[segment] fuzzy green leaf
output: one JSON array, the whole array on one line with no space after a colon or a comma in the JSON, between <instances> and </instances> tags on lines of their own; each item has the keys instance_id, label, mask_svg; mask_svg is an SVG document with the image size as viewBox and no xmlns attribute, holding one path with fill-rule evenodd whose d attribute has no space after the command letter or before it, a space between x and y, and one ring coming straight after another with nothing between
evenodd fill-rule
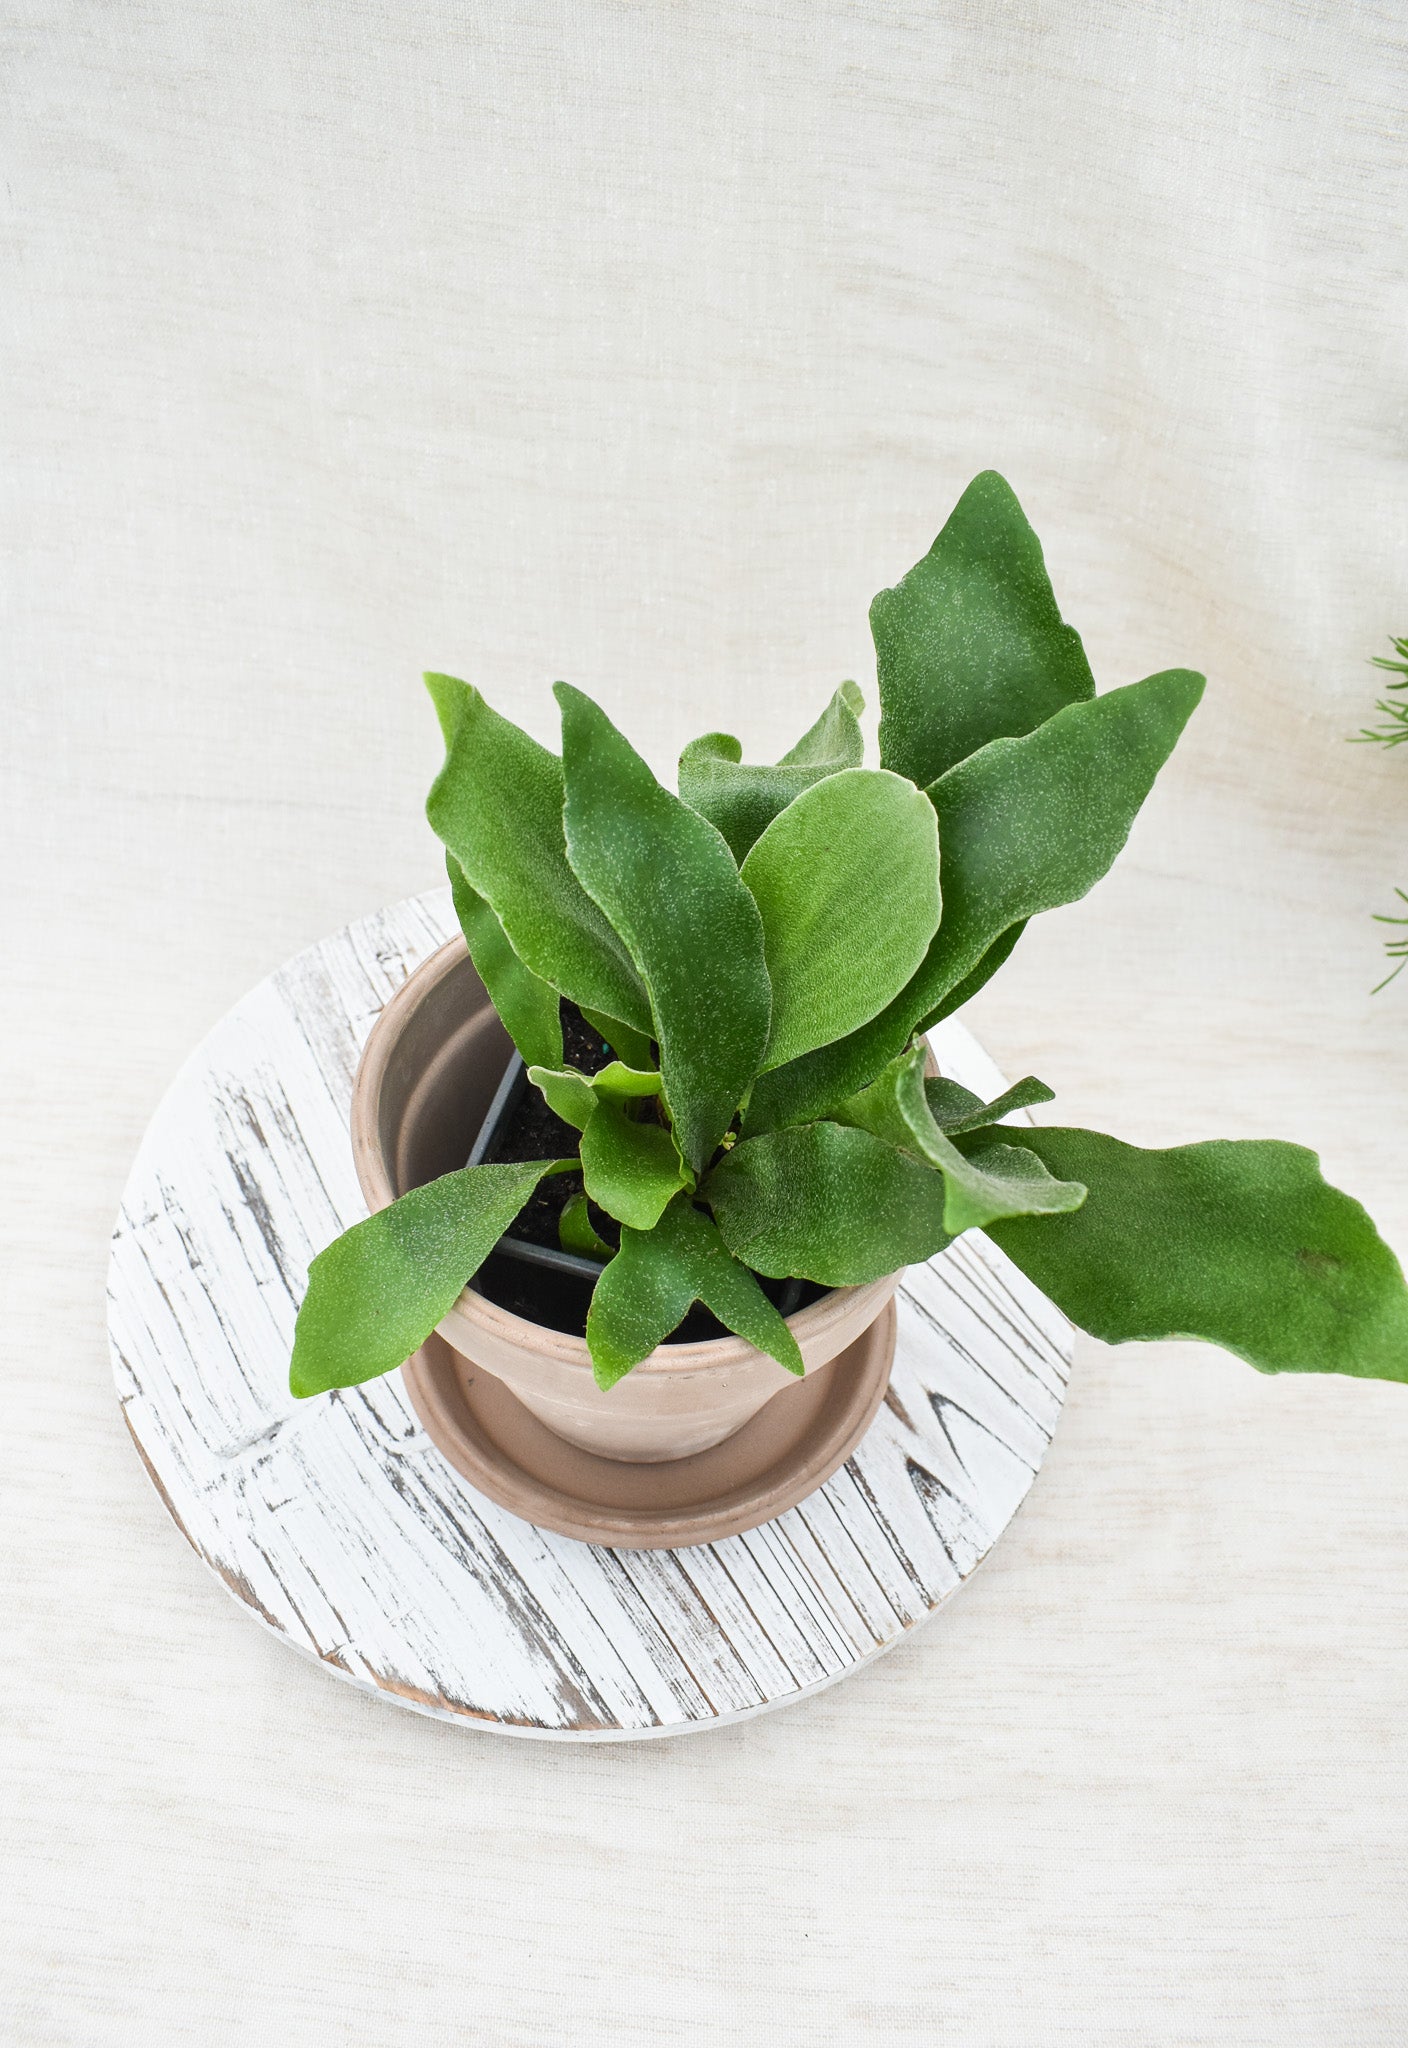
<instances>
[{"instance_id":1,"label":"fuzzy green leaf","mask_svg":"<svg viewBox=\"0 0 1408 2048\"><path fill-rule=\"evenodd\" d=\"M857 719L864 702L856 684L846 682L838 689L823 715L777 765L743 764L741 744L731 734L708 733L685 748L679 763L680 796L720 830L739 864L774 817L807 788L827 776L862 764L865 744Z\"/></svg>"},{"instance_id":2,"label":"fuzzy green leaf","mask_svg":"<svg viewBox=\"0 0 1408 2048\"><path fill-rule=\"evenodd\" d=\"M535 1064L528 1069L528 1078L538 1089L555 1114L578 1131L583 1131L599 1104L590 1078L574 1068L549 1069Z\"/></svg>"},{"instance_id":3,"label":"fuzzy green leaf","mask_svg":"<svg viewBox=\"0 0 1408 2048\"><path fill-rule=\"evenodd\" d=\"M989 470L972 481L927 555L894 588L880 592L870 607L881 702L881 764L924 786L996 738L1028 734L1065 706L1094 696L1094 682L1078 634L1060 618L1039 543L1006 480Z\"/></svg>"},{"instance_id":4,"label":"fuzzy green leaf","mask_svg":"<svg viewBox=\"0 0 1408 2048\"><path fill-rule=\"evenodd\" d=\"M929 1142L942 1136L930 1112L924 1090L924 1072L928 1048L917 1040L892 1061L874 1082L837 1105L832 1119L840 1125L866 1130L890 1144L927 1158L930 1165L940 1165L942 1160L928 1157L926 1148Z\"/></svg>"},{"instance_id":5,"label":"fuzzy green leaf","mask_svg":"<svg viewBox=\"0 0 1408 2048\"><path fill-rule=\"evenodd\" d=\"M605 714L581 692L559 682L555 690L562 708L568 857L579 880L623 936L649 993L666 1100L687 1163L699 1171L717 1146L760 1064L767 1039L771 1001L759 914L724 840L706 820L663 787Z\"/></svg>"},{"instance_id":6,"label":"fuzzy green leaf","mask_svg":"<svg viewBox=\"0 0 1408 2048\"><path fill-rule=\"evenodd\" d=\"M914 1156L863 1130L822 1122L773 1132L737 1144L711 1172L701 1189L732 1252L756 1271L775 1277L797 1276L830 1286L861 1284L932 1256L951 1240L943 1221L945 1180Z\"/></svg>"},{"instance_id":7,"label":"fuzzy green leaf","mask_svg":"<svg viewBox=\"0 0 1408 2048\"><path fill-rule=\"evenodd\" d=\"M290 1372L290 1391L299 1398L366 1381L402 1365L436 1326L544 1177L575 1166L575 1160L490 1164L461 1169L411 1191L346 1232L311 1262L307 1292L298 1314Z\"/></svg>"},{"instance_id":8,"label":"fuzzy green leaf","mask_svg":"<svg viewBox=\"0 0 1408 2048\"><path fill-rule=\"evenodd\" d=\"M781 759L781 767L799 766L818 767L828 774L842 768L861 765L864 757L864 742L858 722L864 710L864 695L855 680L847 679L841 683L820 717Z\"/></svg>"},{"instance_id":9,"label":"fuzzy green leaf","mask_svg":"<svg viewBox=\"0 0 1408 2048\"><path fill-rule=\"evenodd\" d=\"M885 771L856 768L831 775L797 797L763 832L743 863L742 877L759 907L772 994L772 1023L764 1065L775 1068L851 1033L874 1017L913 978L940 922L939 841L932 805L912 784Z\"/></svg>"},{"instance_id":10,"label":"fuzzy green leaf","mask_svg":"<svg viewBox=\"0 0 1408 2048\"><path fill-rule=\"evenodd\" d=\"M914 1001L919 994L918 977L873 1020L847 1036L763 1075L754 1089L744 1127L747 1135L827 1116L837 1103L872 1082L901 1050L916 1030L926 1031L961 1005L997 971L1019 938L1024 924L1013 925L986 953L978 968L922 1019L914 1016Z\"/></svg>"},{"instance_id":11,"label":"fuzzy green leaf","mask_svg":"<svg viewBox=\"0 0 1408 2048\"><path fill-rule=\"evenodd\" d=\"M570 1197L560 1213L558 1224L559 1242L561 1249L574 1255L607 1261L613 1256L612 1247L599 1236L591 1220L588 1201L584 1192Z\"/></svg>"},{"instance_id":12,"label":"fuzzy green leaf","mask_svg":"<svg viewBox=\"0 0 1408 2048\"><path fill-rule=\"evenodd\" d=\"M905 996L917 1022L932 1015L945 996L971 974L1003 932L1034 913L1076 901L1106 873L1126 842L1135 817L1203 692L1203 677L1174 669L1065 709L1023 738L996 740L930 786L943 848L944 918L928 956Z\"/></svg>"},{"instance_id":13,"label":"fuzzy green leaf","mask_svg":"<svg viewBox=\"0 0 1408 2048\"><path fill-rule=\"evenodd\" d=\"M824 1117L840 1102L873 1081L902 1050L914 1031L904 991L877 1016L855 1031L760 1076L750 1098L742 1129L747 1136Z\"/></svg>"},{"instance_id":14,"label":"fuzzy green leaf","mask_svg":"<svg viewBox=\"0 0 1408 2048\"><path fill-rule=\"evenodd\" d=\"M947 1188L944 1214L946 1226L955 1237L967 1229L986 1226L1000 1219L1014 1217L1046 1217L1075 1211L1086 1201L1087 1187L1077 1180L1058 1179L1049 1174L1041 1158L1026 1145L986 1142L993 1135L987 1132L982 1143L970 1137L967 1149L942 1138L941 1144L952 1156L943 1167Z\"/></svg>"},{"instance_id":15,"label":"fuzzy green leaf","mask_svg":"<svg viewBox=\"0 0 1408 2048\"><path fill-rule=\"evenodd\" d=\"M1048 1127L1021 1134L1054 1174L1078 1176L1091 1191L1084 1207L1071 1215L996 1223L989 1233L1009 1257L1080 1327L1111 1343L1183 1336L1220 1344L1262 1371L1334 1372L1374 1378L1408 1380L1408 1294L1398 1262L1358 1202L1325 1182L1313 1151L1278 1141L1216 1141L1148 1151L1084 1129Z\"/></svg>"},{"instance_id":16,"label":"fuzzy green leaf","mask_svg":"<svg viewBox=\"0 0 1408 2048\"><path fill-rule=\"evenodd\" d=\"M639 1069L615 1060L591 1078L591 1085L598 1098L619 1103L661 1097L663 1084L660 1072L653 1068Z\"/></svg>"},{"instance_id":17,"label":"fuzzy green leaf","mask_svg":"<svg viewBox=\"0 0 1408 2048\"><path fill-rule=\"evenodd\" d=\"M581 1162L586 1193L615 1220L640 1230L651 1230L674 1195L692 1183L670 1132L660 1124L633 1122L615 1100L599 1098L581 1137Z\"/></svg>"},{"instance_id":18,"label":"fuzzy green leaf","mask_svg":"<svg viewBox=\"0 0 1408 2048\"><path fill-rule=\"evenodd\" d=\"M654 1069L640 1071L616 1061L590 1077L576 1068L548 1069L536 1066L528 1068L528 1076L557 1115L578 1130L584 1130L599 1102L619 1103L661 1096L663 1077Z\"/></svg>"},{"instance_id":19,"label":"fuzzy green leaf","mask_svg":"<svg viewBox=\"0 0 1408 2048\"><path fill-rule=\"evenodd\" d=\"M804 1371L800 1351L784 1319L762 1291L753 1275L732 1258L713 1223L682 1194L670 1205L654 1230L643 1232L623 1225L620 1250L595 1285L586 1331L598 1385L608 1389L676 1329L695 1300L701 1300L730 1329L797 1375Z\"/></svg>"},{"instance_id":20,"label":"fuzzy green leaf","mask_svg":"<svg viewBox=\"0 0 1408 2048\"><path fill-rule=\"evenodd\" d=\"M525 1063L558 1067L564 1058L559 993L531 971L516 955L500 922L486 900L471 888L454 855L447 852L446 861L456 913L474 966L498 1014Z\"/></svg>"},{"instance_id":21,"label":"fuzzy green leaf","mask_svg":"<svg viewBox=\"0 0 1408 2048\"><path fill-rule=\"evenodd\" d=\"M924 1089L929 1111L940 1130L950 1137L995 1125L1014 1112L1054 1100L1054 1092L1036 1077L1028 1075L988 1103L948 1077L930 1077L925 1080Z\"/></svg>"},{"instance_id":22,"label":"fuzzy green leaf","mask_svg":"<svg viewBox=\"0 0 1408 2048\"><path fill-rule=\"evenodd\" d=\"M862 1129L921 1158L943 1175L945 1183L943 1223L950 1237L1004 1217L1053 1213L1076 1208L1086 1198L1083 1185L1054 1180L1031 1151L1003 1143L986 1143L985 1148L969 1156L940 1129L931 1110L924 1075L927 1047L918 1040L869 1087L836 1108L835 1121Z\"/></svg>"},{"instance_id":23,"label":"fuzzy green leaf","mask_svg":"<svg viewBox=\"0 0 1408 2048\"><path fill-rule=\"evenodd\" d=\"M447 737L447 758L426 802L429 822L459 864L470 887L490 904L517 956L533 973L572 1000L648 1033L651 1019L646 995L623 941L574 875L566 856L563 828L563 779L560 761L514 724L491 710L477 690L452 678L429 674L426 679Z\"/></svg>"}]
</instances>

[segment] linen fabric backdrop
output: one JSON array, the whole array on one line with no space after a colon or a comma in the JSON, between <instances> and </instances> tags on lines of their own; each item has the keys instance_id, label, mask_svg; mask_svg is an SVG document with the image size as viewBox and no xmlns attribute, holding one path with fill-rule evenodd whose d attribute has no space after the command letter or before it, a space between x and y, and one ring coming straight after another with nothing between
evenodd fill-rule
<instances>
[{"instance_id":1,"label":"linen fabric backdrop","mask_svg":"<svg viewBox=\"0 0 1408 2048\"><path fill-rule=\"evenodd\" d=\"M1408 759L1345 743L1372 711L1371 657L1408 626L1405 440L1408 19L1402 4L882 4L499 0L497 5L6 1L3 38L5 737L3 1736L0 2035L17 2044L794 2044L1391 2044L1406 2038L1408 1387L1261 1377L1206 1348L1080 1346L1069 1408L1030 1501L975 1586L890 1658L792 1712L659 1746L551 1750L421 1720L339 1686L248 1625L168 1522L126 1438L109 1381L102 1296L108 1231L141 1130L185 1052L249 985L316 937L441 876L421 804L440 749L420 670L448 668L549 741L557 675L594 692L664 774L696 732L731 728L755 759L780 754L848 674L874 692L867 601L922 554L971 475L998 466L1022 497L1103 689L1177 663L1207 671L1208 695L1113 874L1086 903L1038 921L970 1018L1010 1076L1036 1071L1059 1091L1051 1115L1156 1145L1218 1135L1299 1139L1408 1247L1408 981L1371 998L1392 885L1408 881Z\"/></svg>"}]
</instances>

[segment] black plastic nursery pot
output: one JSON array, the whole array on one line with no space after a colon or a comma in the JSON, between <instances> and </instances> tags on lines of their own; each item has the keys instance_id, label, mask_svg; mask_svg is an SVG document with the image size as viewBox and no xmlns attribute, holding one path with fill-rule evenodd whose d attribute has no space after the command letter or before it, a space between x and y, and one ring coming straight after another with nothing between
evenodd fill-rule
<instances>
[{"instance_id":1,"label":"black plastic nursery pot","mask_svg":"<svg viewBox=\"0 0 1408 2048\"><path fill-rule=\"evenodd\" d=\"M471 1284L502 1307L548 1327L583 1333L593 1289L604 1263L561 1247L558 1222L569 1201L584 1191L581 1173L554 1176L542 1183ZM555 1114L529 1080L525 1064L516 1050L510 1053L502 1078L465 1161L466 1165L567 1155L575 1151L579 1134ZM569 1064L586 1073L599 1072L615 1055L572 1005L563 1003L565 1055ZM763 1280L759 1283L785 1317L829 1291L802 1279ZM666 1343L698 1342L723 1333L725 1327L698 1303ZM601 1240L613 1246L619 1241L619 1227L605 1212L590 1204L590 1218Z\"/></svg>"}]
</instances>

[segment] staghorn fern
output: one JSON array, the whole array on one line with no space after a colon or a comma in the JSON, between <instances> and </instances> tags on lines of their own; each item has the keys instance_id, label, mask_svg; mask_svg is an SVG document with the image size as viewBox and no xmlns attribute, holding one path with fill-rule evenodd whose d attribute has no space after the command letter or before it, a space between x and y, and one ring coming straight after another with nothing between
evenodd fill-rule
<instances>
[{"instance_id":1,"label":"staghorn fern","mask_svg":"<svg viewBox=\"0 0 1408 2048\"><path fill-rule=\"evenodd\" d=\"M1175 668L1098 696L1078 635L1060 617L1038 542L1008 485L991 471L969 486L930 552L871 608L881 711L879 768L864 767L857 688L848 682L779 764L745 764L737 739L714 732L686 746L672 793L591 698L561 682L562 756L552 755L456 679L428 676L447 750L427 812L445 846L458 914L474 964L545 1100L580 1136L580 1157L464 1168L416 1190L346 1233L313 1261L289 1375L299 1397L363 1381L397 1366L432 1331L544 1176L580 1169L588 1197L620 1225L620 1245L595 1282L586 1335L599 1384L608 1389L675 1330L695 1300L784 1367L802 1369L794 1336L756 1276L845 1287L935 1255L965 1229L983 1229L1081 1327L1111 1342L1179 1335L1220 1343L1260 1369L1408 1379L1408 1295L1398 1263L1359 1204L1322 1180L1314 1153L1279 1141L1215 1141L1147 1151L1083 1129L998 1129L1012 1108L1052 1098L1034 1079L988 1104L925 1072L924 1032L984 986L1035 914L1082 898L1109 868L1203 690L1203 677ZM565 1064L561 1001L575 1003L617 1056L602 1073Z\"/></svg>"}]
</instances>

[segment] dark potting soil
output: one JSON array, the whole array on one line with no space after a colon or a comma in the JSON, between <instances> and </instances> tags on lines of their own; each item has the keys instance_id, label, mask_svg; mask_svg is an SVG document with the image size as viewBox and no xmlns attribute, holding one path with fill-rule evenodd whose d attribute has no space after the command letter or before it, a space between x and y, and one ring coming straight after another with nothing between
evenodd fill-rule
<instances>
[{"instance_id":1,"label":"dark potting soil","mask_svg":"<svg viewBox=\"0 0 1408 2048\"><path fill-rule=\"evenodd\" d=\"M515 1100L485 1156L488 1160L509 1162L576 1156L581 1135L554 1112L524 1074ZM512 1237L556 1250L560 1248L559 1218L568 1201L584 1190L580 1172L551 1177L540 1184L511 1227ZM606 1042L587 1024L574 1005L562 1003L565 1063L587 1074L599 1073L615 1057ZM619 1226L593 1204L588 1211L599 1235L614 1248L619 1242ZM522 1267L530 1287L546 1269Z\"/></svg>"},{"instance_id":2,"label":"dark potting soil","mask_svg":"<svg viewBox=\"0 0 1408 2048\"><path fill-rule=\"evenodd\" d=\"M497 1251L487 1259L471 1283L478 1292L510 1312L542 1326L583 1337L594 1284L582 1276L532 1264ZM764 1293L787 1315L820 1299L830 1290L811 1282L796 1283L757 1276ZM663 1340L668 1344L705 1342L731 1333L711 1312L696 1302L677 1329Z\"/></svg>"},{"instance_id":3,"label":"dark potting soil","mask_svg":"<svg viewBox=\"0 0 1408 2048\"><path fill-rule=\"evenodd\" d=\"M486 1260L473 1281L476 1290L506 1310L541 1325L583 1336L594 1283L584 1276L533 1263L496 1251ZM487 1151L486 1159L505 1162L576 1156L581 1135L556 1114L525 1076L516 1100ZM514 1222L508 1236L534 1245L560 1250L559 1218L568 1201L584 1189L580 1172L557 1175L542 1182ZM614 1059L611 1049L571 1003L562 1003L565 1063L589 1075L600 1071ZM814 1283L758 1278L764 1293L787 1315L820 1299L829 1290ZM701 1342L729 1334L725 1326L698 1302L666 1343ZM591 1202L588 1213L599 1236L614 1249L619 1243L619 1225Z\"/></svg>"}]
</instances>

